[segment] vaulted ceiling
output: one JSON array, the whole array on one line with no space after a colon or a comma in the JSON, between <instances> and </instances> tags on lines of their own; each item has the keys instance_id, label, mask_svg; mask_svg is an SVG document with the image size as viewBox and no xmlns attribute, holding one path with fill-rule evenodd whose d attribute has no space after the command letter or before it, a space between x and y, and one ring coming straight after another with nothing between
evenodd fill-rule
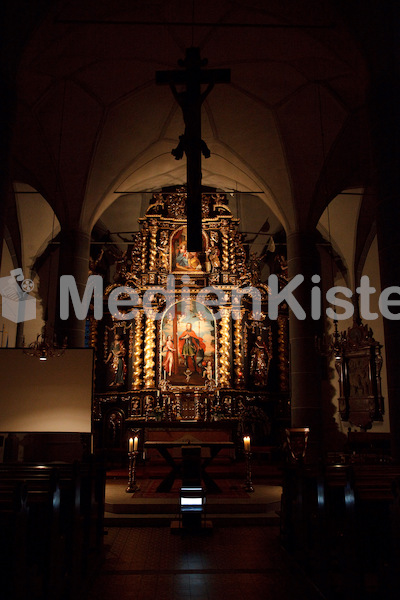
<instances>
[{"instance_id":1,"label":"vaulted ceiling","mask_svg":"<svg viewBox=\"0 0 400 600\"><path fill-rule=\"evenodd\" d=\"M130 193L133 204L139 193L186 182L185 161L175 161L171 153L184 127L181 113L168 87L155 85L156 70L175 69L187 46L199 46L210 68L231 68L231 84L217 84L203 105L202 133L211 151L211 157L203 162L203 185L256 194L287 231L315 227L328 201L345 188L368 185L369 157L364 96L368 83L367 67L355 40L334 3L327 0L249 0L112 0L70 0L42 3L43 11L24 40L17 72L17 110L13 144L12 178L38 190L54 208L61 225L89 231L117 199Z\"/></svg>"}]
</instances>

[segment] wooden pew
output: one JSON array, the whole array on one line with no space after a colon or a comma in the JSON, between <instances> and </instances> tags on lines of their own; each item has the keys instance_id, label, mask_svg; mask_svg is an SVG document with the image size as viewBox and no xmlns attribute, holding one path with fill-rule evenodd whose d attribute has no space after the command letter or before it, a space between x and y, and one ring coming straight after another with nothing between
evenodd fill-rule
<instances>
[{"instance_id":1,"label":"wooden pew","mask_svg":"<svg viewBox=\"0 0 400 600\"><path fill-rule=\"evenodd\" d=\"M0 555L0 568L8 582L8 597L17 600L31 596L46 600L66 599L76 597L83 579L87 573L89 553L99 548L102 542L104 497L104 478L94 463L57 463L45 465L0 464L0 524L3 534L2 553L7 548L7 556Z\"/></svg>"}]
</instances>

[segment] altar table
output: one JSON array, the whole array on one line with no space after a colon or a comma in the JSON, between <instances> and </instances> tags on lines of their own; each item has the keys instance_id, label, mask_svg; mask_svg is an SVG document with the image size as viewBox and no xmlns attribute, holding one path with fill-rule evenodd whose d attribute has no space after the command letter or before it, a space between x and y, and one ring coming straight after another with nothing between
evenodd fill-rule
<instances>
[{"instance_id":1,"label":"altar table","mask_svg":"<svg viewBox=\"0 0 400 600\"><path fill-rule=\"evenodd\" d=\"M147 441L143 444L145 449L153 448L157 450L171 468L171 470L157 488L157 492L169 492L180 469L180 461L178 462L177 458L170 453L170 449L195 446L209 449L209 456L201 458L201 475L208 492L215 492L217 493L221 491L218 485L206 470L209 465L222 449L235 449L235 443L227 441L220 442L212 441L206 442L184 443L177 441Z\"/></svg>"}]
</instances>

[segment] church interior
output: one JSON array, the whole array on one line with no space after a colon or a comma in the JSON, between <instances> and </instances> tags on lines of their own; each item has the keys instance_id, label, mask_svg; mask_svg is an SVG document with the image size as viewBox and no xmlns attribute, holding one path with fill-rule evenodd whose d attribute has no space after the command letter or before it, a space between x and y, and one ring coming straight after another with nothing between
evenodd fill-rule
<instances>
[{"instance_id":1,"label":"church interior","mask_svg":"<svg viewBox=\"0 0 400 600\"><path fill-rule=\"evenodd\" d=\"M252 597L285 600L353 598L367 600L397 597L400 566L400 302L399 178L400 100L399 46L400 10L395 1L367 0L200 0L3 0L1 26L0 321L0 588L6 600L112 600L116 598L175 600Z\"/></svg>"}]
</instances>

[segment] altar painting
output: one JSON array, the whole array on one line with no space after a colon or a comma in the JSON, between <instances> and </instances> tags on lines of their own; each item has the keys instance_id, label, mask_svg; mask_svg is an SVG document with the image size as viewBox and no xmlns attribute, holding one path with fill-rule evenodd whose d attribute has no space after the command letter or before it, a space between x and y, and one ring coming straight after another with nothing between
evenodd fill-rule
<instances>
[{"instance_id":1,"label":"altar painting","mask_svg":"<svg viewBox=\"0 0 400 600\"><path fill-rule=\"evenodd\" d=\"M215 341L215 320L213 314L205 305L193 300L189 302L178 302L168 309L163 317L161 325L160 353L161 353L160 361L161 377L174 386L205 386L207 381L216 380Z\"/></svg>"},{"instance_id":2,"label":"altar painting","mask_svg":"<svg viewBox=\"0 0 400 600\"><path fill-rule=\"evenodd\" d=\"M207 245L207 240L204 232L202 237L203 243L203 252L189 252L187 249L187 227L180 227L173 235L171 239L171 262L173 271L200 272L205 272L204 256Z\"/></svg>"}]
</instances>

